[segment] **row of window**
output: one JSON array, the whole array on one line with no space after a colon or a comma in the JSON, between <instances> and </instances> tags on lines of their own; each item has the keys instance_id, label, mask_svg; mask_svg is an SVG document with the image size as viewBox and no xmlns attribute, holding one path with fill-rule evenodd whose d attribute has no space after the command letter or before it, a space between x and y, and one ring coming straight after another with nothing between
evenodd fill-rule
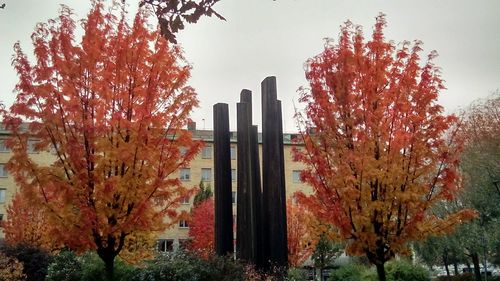
<instances>
[{"instance_id":1,"label":"row of window","mask_svg":"<svg viewBox=\"0 0 500 281\"><path fill-rule=\"evenodd\" d=\"M189 168L181 168L180 171L179 179L182 181L190 181L191 179L191 169ZM201 168L201 180L204 181L212 181L212 169L210 168ZM300 175L301 171L299 170L293 170L292 173L292 182L295 183L299 183L301 182ZM231 178L233 182L237 180L237 174L236 169L231 169Z\"/></svg>"},{"instance_id":2,"label":"row of window","mask_svg":"<svg viewBox=\"0 0 500 281\"><path fill-rule=\"evenodd\" d=\"M173 252L174 250L174 239L160 239L158 240L157 241L157 251L160 252ZM179 244L178 245L179 249L187 249L190 239L180 239L178 240Z\"/></svg>"},{"instance_id":3,"label":"row of window","mask_svg":"<svg viewBox=\"0 0 500 281\"><path fill-rule=\"evenodd\" d=\"M201 154L202 159L212 159L213 155L213 148L211 145L207 145L203 147ZM235 160L237 151L235 146L231 146L230 149L230 158L233 160ZM183 147L180 148L180 152L183 156L186 152L187 154L187 149Z\"/></svg>"},{"instance_id":4,"label":"row of window","mask_svg":"<svg viewBox=\"0 0 500 281\"><path fill-rule=\"evenodd\" d=\"M181 168L179 172L180 172L179 179L183 181L190 181L191 179L191 169L189 168ZM212 169L210 168L201 168L201 180L204 181L212 181ZM232 169L231 171L231 175L232 181L236 181L237 174L236 173L236 169Z\"/></svg>"},{"instance_id":5,"label":"row of window","mask_svg":"<svg viewBox=\"0 0 500 281\"><path fill-rule=\"evenodd\" d=\"M36 140L28 140L28 146L27 144L28 153L37 153L35 150L35 148L36 144L40 141ZM0 139L0 152L10 152L11 150L7 147L5 143L5 139Z\"/></svg>"},{"instance_id":6,"label":"row of window","mask_svg":"<svg viewBox=\"0 0 500 281\"><path fill-rule=\"evenodd\" d=\"M190 204L190 198L188 197L184 197L181 202L181 204ZM236 204L236 193L234 190L232 193L232 204Z\"/></svg>"},{"instance_id":7,"label":"row of window","mask_svg":"<svg viewBox=\"0 0 500 281\"><path fill-rule=\"evenodd\" d=\"M212 159L213 155L213 147L209 145L206 145L202 150L201 157L204 159ZM36 144L40 141L36 140L28 140L28 153L36 153L35 148ZM10 152L11 150L7 147L5 143L5 139L0 139L0 152ZM235 160L237 151L235 146L231 146L233 147L230 147L230 156L232 160ZM188 151L184 148L180 148L181 154L184 154Z\"/></svg>"}]
</instances>

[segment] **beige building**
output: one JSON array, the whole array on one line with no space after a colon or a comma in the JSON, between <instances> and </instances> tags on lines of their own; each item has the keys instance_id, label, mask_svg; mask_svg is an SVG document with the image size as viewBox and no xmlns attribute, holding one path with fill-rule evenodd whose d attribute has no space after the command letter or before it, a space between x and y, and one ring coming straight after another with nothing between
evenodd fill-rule
<instances>
[{"instance_id":1,"label":"beige building","mask_svg":"<svg viewBox=\"0 0 500 281\"><path fill-rule=\"evenodd\" d=\"M200 153L187 167L179 169L177 176L183 181L186 187L199 186L200 182L203 182L205 186L210 185L213 191L214 184L213 141L213 132L209 130L196 130L192 127L194 138L205 141L205 146ZM11 152L5 145L4 141L8 136L8 131L0 131L0 220L6 220L6 210L8 205L16 191L16 187L13 177L5 170L5 165L11 156ZM300 181L300 173L302 164L292 161L292 152L293 142L297 135L293 134L284 134L283 138L284 143L285 177L287 197L299 190L311 190L307 186ZM189 223L182 220L165 231L159 238L158 243L158 251L172 251L182 246L184 241L189 240ZM235 132L231 132L231 162L233 182L233 214L236 214L236 204L237 196L236 191L237 145ZM41 162L51 162L55 158L49 153L33 153L32 157ZM180 207L181 210L189 211L192 207L193 197L186 200ZM31 140L28 146L31 151L36 140ZM4 237L2 229L0 227L0 240ZM260 155L262 152L260 143L259 144ZM261 135L259 135L259 143L261 139Z\"/></svg>"}]
</instances>

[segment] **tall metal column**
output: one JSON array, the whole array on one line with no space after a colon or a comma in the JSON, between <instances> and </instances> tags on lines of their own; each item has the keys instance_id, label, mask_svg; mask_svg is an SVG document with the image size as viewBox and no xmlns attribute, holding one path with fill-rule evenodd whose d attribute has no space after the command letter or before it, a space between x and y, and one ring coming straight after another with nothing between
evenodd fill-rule
<instances>
[{"instance_id":1,"label":"tall metal column","mask_svg":"<svg viewBox=\"0 0 500 281\"><path fill-rule=\"evenodd\" d=\"M269 261L268 266L273 266L286 267L288 262L287 251L286 204L284 175L282 127L281 107L277 98L276 77L266 77L261 84L262 96L263 147L263 190L263 211L264 243L265 255Z\"/></svg>"},{"instance_id":2,"label":"tall metal column","mask_svg":"<svg viewBox=\"0 0 500 281\"><path fill-rule=\"evenodd\" d=\"M242 90L240 98L241 102L237 104L237 118L238 164L238 191L237 214L237 256L242 259L255 264L258 252L257 241L258 234L257 230L258 218L257 201L259 200L255 191L255 183L254 168L252 150L252 115L251 92L248 90Z\"/></svg>"},{"instance_id":3,"label":"tall metal column","mask_svg":"<svg viewBox=\"0 0 500 281\"><path fill-rule=\"evenodd\" d=\"M231 178L230 144L229 115L228 104L218 103L213 106L214 114L214 166L215 198L215 247L217 255L222 256L233 253L233 230L232 201Z\"/></svg>"}]
</instances>

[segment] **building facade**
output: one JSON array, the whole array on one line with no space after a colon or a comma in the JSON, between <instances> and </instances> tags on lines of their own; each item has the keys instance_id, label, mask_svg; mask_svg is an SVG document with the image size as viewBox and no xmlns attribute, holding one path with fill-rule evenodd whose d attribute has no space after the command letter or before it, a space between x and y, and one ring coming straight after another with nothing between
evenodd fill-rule
<instances>
[{"instance_id":1,"label":"building facade","mask_svg":"<svg viewBox=\"0 0 500 281\"><path fill-rule=\"evenodd\" d=\"M201 140L205 143L204 147L191 163L185 167L178 170L176 174L186 187L198 187L202 181L205 186L210 186L212 190L214 189L213 134L212 130L197 130L193 127L189 128L193 133L195 139ZM7 131L0 131L0 220L5 220L7 208L17 190L13 177L8 172L5 168L5 165L11 157L11 152L5 145L5 140L9 135ZM285 178L287 197L291 196L294 192L299 191L309 192L310 188L300 181L300 172L303 166L302 164L293 161L292 152L292 148L297 145L295 143L296 134L283 134L284 146ZM157 250L161 252L167 252L176 250L183 247L189 239L189 222L185 220L181 220L158 236ZM237 185L237 151L236 132L231 132L230 140L231 140L230 152L231 156L233 201L233 216L236 217ZM49 163L54 160L53 154L46 152L36 153L32 148L36 140L30 140L28 147L32 152L32 158L38 162ZM193 206L194 195L190 198L186 198L179 208L179 211L185 211L189 212ZM262 160L261 134L259 137L259 147L260 159ZM0 228L0 240L4 237L2 228Z\"/></svg>"}]
</instances>

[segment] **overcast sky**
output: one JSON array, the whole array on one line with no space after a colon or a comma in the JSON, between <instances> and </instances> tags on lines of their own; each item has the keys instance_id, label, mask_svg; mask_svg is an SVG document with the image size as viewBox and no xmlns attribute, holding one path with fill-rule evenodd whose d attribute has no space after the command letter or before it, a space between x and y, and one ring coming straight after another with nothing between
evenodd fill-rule
<instances>
[{"instance_id":1,"label":"overcast sky","mask_svg":"<svg viewBox=\"0 0 500 281\"><path fill-rule=\"evenodd\" d=\"M289 132L296 131L293 119L298 87L307 85L304 75L303 64L309 58L321 52L326 37L337 39L340 25L348 19L364 27L365 35L370 36L376 16L381 12L387 15L388 26L385 31L386 38L398 42L418 39L424 42L424 54L436 49L439 54L436 64L441 67L447 88L438 100L448 112L453 112L468 105L474 100L486 97L500 87L500 1L438 0L405 1L398 0L223 0L214 7L228 20L224 22L214 18L205 18L195 25L188 25L178 38L185 51L186 58L193 66L191 84L197 91L202 105L191 115L200 128L212 129L212 105L218 102L230 103L231 129L235 129L235 111L240 91L244 88L252 90L254 94L254 123L260 126L260 82L267 76L276 76L278 83L278 97L283 101L284 129ZM0 13L0 100L10 107L14 99L13 89L18 79L11 65L12 47L16 41L20 41L24 50L31 52L30 36L36 23L57 16L60 2L74 8L79 17L84 17L90 7L90 0L1 0L7 6ZM135 9L137 0L126 0Z\"/></svg>"}]
</instances>

